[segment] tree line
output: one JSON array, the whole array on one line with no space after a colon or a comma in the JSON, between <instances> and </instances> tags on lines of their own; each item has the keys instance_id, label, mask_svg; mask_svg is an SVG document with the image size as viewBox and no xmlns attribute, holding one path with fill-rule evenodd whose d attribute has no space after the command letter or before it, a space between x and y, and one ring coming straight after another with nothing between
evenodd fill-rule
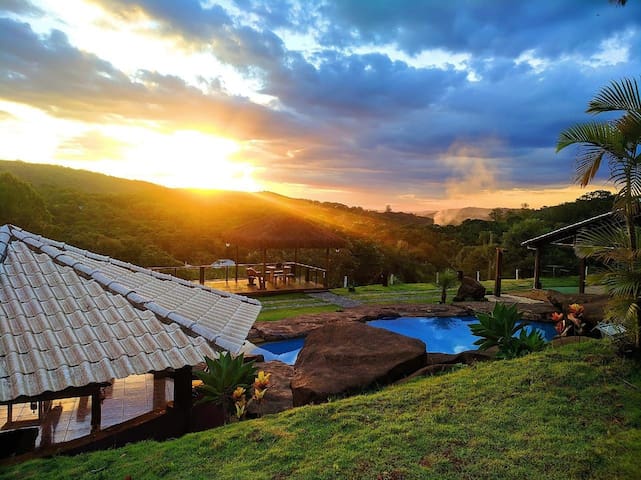
<instances>
[{"instance_id":1,"label":"tree line","mask_svg":"<svg viewBox=\"0 0 641 480\"><path fill-rule=\"evenodd\" d=\"M235 246L226 244L224 235L226 231L255 219L285 212L298 215L324 225L346 239L348 247L330 253L331 284L338 285L345 274L358 284L378 283L382 274L393 273L396 278L408 283L434 281L437 273L448 269L461 270L474 277L477 271L482 279L493 278L496 248L504 248L504 277L514 276L517 268L523 278L532 275L533 255L520 245L522 241L558 228L611 210L615 198L607 191L589 192L573 202L539 209L494 209L489 220L466 220L459 225L435 226L430 218L399 212L378 212L336 203L299 200L268 193L253 194L240 192L198 192L167 188L58 167L0 161L0 224L11 223L30 231L119 259L144 266L207 265L220 258L235 258ZM542 265L555 265L558 271L575 273L577 263L573 251L557 248L546 251ZM296 253L300 262L324 266L327 252L323 250L303 249ZM241 262L260 263L263 252L242 249L238 253ZM292 260L294 251L271 249L268 253L271 262ZM82 181L74 181L74 175L83 175Z\"/></svg>"}]
</instances>

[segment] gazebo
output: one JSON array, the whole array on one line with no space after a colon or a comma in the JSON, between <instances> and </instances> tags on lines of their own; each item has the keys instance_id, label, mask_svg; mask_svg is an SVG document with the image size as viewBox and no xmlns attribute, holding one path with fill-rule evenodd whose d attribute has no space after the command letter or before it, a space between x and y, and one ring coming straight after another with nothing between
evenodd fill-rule
<instances>
[{"instance_id":1,"label":"gazebo","mask_svg":"<svg viewBox=\"0 0 641 480\"><path fill-rule=\"evenodd\" d=\"M7 423L1 430L14 430L13 405L32 402L36 404L74 397L89 397L91 405L91 432L101 431L102 390L116 380L144 374L168 375L174 379L174 411L180 433L188 431L191 424L192 390L192 367L200 364L205 356L216 357L219 351L239 352L262 306L256 300L215 290L33 234L11 225L0 226L0 406L7 411Z\"/></svg>"},{"instance_id":2,"label":"gazebo","mask_svg":"<svg viewBox=\"0 0 641 480\"><path fill-rule=\"evenodd\" d=\"M584 229L594 229L608 223L621 223L622 221L617 214L617 212L608 212L603 214L569 225L560 228L542 235L529 239L521 243L522 246L535 251L534 280L534 289L540 289L542 285L540 280L541 274L541 257L543 249L550 245L571 248L575 246L577 234ZM585 259L579 259L579 293L585 293Z\"/></svg>"},{"instance_id":3,"label":"gazebo","mask_svg":"<svg viewBox=\"0 0 641 480\"><path fill-rule=\"evenodd\" d=\"M326 272L323 285L327 288L330 248L342 248L346 246L347 241L320 224L306 220L294 215L273 215L254 220L227 232L224 236L227 243L236 247L236 279L238 279L238 246L262 250L262 275L266 275L267 263L267 249L294 249L294 265L298 264L298 251L303 248L326 249Z\"/></svg>"}]
</instances>

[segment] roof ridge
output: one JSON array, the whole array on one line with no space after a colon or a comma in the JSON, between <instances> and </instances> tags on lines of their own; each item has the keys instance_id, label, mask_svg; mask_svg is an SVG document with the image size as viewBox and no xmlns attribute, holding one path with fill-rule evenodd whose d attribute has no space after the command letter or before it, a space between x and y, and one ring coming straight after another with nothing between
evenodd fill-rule
<instances>
[{"instance_id":1,"label":"roof ridge","mask_svg":"<svg viewBox=\"0 0 641 480\"><path fill-rule=\"evenodd\" d=\"M0 226L0 264L3 263L5 258L6 258L8 249L8 245L11 239L11 232L9 223L4 225Z\"/></svg>"}]
</instances>

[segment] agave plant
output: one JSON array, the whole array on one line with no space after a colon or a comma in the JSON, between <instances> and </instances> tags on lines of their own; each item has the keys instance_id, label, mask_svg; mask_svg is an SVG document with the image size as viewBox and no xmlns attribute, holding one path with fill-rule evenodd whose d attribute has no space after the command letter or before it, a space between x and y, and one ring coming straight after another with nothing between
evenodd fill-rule
<instances>
[{"instance_id":1,"label":"agave plant","mask_svg":"<svg viewBox=\"0 0 641 480\"><path fill-rule=\"evenodd\" d=\"M498 345L497 358L515 358L531 352L541 350L546 344L540 332L533 330L528 333L525 329L526 324L521 322L521 314L515 305L508 305L497 302L490 314L482 313L476 313L480 323L470 325L472 334L481 338L473 343L479 346L479 350L485 350Z\"/></svg>"},{"instance_id":2,"label":"agave plant","mask_svg":"<svg viewBox=\"0 0 641 480\"><path fill-rule=\"evenodd\" d=\"M230 410L234 403L233 395L235 390L239 387L246 389L253 383L257 371L253 361L249 362L245 362L243 354L234 357L228 352L222 352L216 360L205 356L207 371L195 372L199 379L203 381L202 385L197 388L204 395L199 402L212 402L221 406L223 410L225 421L227 421Z\"/></svg>"}]
</instances>

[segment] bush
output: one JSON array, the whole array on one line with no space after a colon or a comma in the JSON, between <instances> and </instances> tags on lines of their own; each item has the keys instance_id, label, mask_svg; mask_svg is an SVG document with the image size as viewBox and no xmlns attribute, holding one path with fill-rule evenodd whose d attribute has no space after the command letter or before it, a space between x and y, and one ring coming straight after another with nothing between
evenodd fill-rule
<instances>
[{"instance_id":1,"label":"bush","mask_svg":"<svg viewBox=\"0 0 641 480\"><path fill-rule=\"evenodd\" d=\"M536 330L525 331L526 324L520 321L522 315L515 305L508 305L497 302L491 314L477 312L479 323L469 325L473 335L482 337L473 343L479 346L479 350L485 350L498 345L497 358L509 359L518 357L534 351L540 351L545 345L545 341L540 332Z\"/></svg>"}]
</instances>

